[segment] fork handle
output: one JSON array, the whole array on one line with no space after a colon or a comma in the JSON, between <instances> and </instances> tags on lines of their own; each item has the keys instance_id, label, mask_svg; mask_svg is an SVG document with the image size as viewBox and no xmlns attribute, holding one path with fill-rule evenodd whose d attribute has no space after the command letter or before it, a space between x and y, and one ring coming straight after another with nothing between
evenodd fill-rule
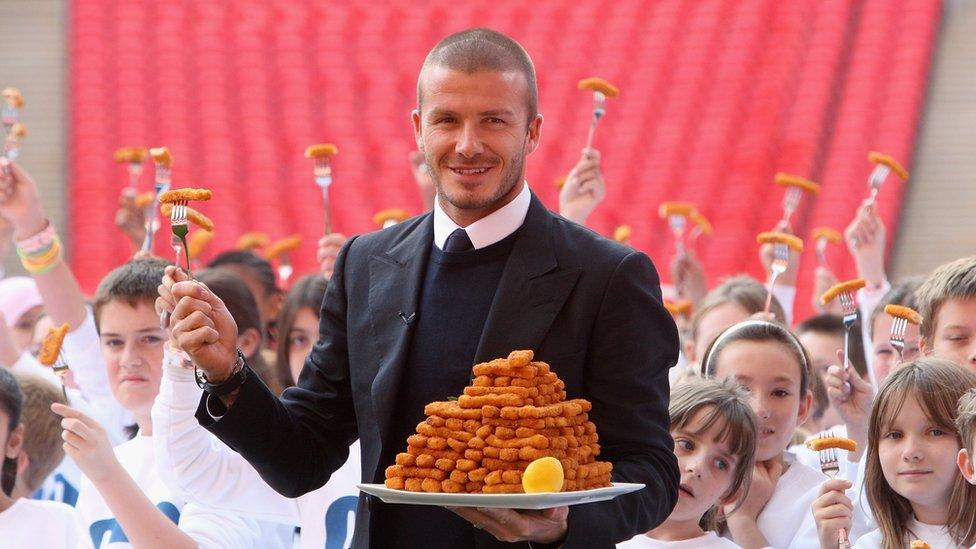
<instances>
[{"instance_id":1,"label":"fork handle","mask_svg":"<svg viewBox=\"0 0 976 549\"><path fill-rule=\"evenodd\" d=\"M838 549L850 549L851 546L846 529L841 528L838 533Z\"/></svg>"},{"instance_id":2,"label":"fork handle","mask_svg":"<svg viewBox=\"0 0 976 549\"><path fill-rule=\"evenodd\" d=\"M849 371L850 361L849 357L850 355L850 349L849 345L850 335L850 327L845 326L844 335L844 362L843 367L845 372Z\"/></svg>"},{"instance_id":3,"label":"fork handle","mask_svg":"<svg viewBox=\"0 0 976 549\"><path fill-rule=\"evenodd\" d=\"M773 292L775 285L776 280L780 274L775 270L773 270L768 287L767 296L763 312L767 314L770 312L771 302L773 296Z\"/></svg>"}]
</instances>

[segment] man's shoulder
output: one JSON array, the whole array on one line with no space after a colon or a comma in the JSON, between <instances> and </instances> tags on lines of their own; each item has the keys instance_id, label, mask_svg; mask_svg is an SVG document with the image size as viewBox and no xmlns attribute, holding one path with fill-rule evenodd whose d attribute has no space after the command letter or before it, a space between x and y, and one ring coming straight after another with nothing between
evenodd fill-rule
<instances>
[{"instance_id":1,"label":"man's shoulder","mask_svg":"<svg viewBox=\"0 0 976 549\"><path fill-rule=\"evenodd\" d=\"M350 238L347 252L351 258L365 259L372 255L379 254L394 248L416 232L424 230L424 223L429 223L431 214L427 212L406 220L390 227L354 236Z\"/></svg>"},{"instance_id":2,"label":"man's shoulder","mask_svg":"<svg viewBox=\"0 0 976 549\"><path fill-rule=\"evenodd\" d=\"M550 214L552 219L551 225L554 245L561 260L577 261L579 266L590 268L597 266L617 267L628 256L646 257L643 253L605 237L590 229L555 214Z\"/></svg>"}]
</instances>

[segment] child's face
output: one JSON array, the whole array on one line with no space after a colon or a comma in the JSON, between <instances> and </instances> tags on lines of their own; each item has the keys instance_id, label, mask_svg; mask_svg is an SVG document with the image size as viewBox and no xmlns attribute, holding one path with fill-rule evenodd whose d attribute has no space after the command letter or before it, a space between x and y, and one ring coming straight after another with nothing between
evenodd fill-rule
<instances>
[{"instance_id":1,"label":"child's face","mask_svg":"<svg viewBox=\"0 0 976 549\"><path fill-rule=\"evenodd\" d=\"M879 384L886 378L894 367L901 362L910 362L919 356L919 349L920 331L918 326L908 323L905 338L905 347L901 358L897 351L890 343L892 319L888 314L878 314L875 318L872 328L872 368Z\"/></svg>"},{"instance_id":2,"label":"child's face","mask_svg":"<svg viewBox=\"0 0 976 549\"><path fill-rule=\"evenodd\" d=\"M808 352L810 356L812 369L811 374L819 375L822 379L826 380L827 370L830 365L838 364L837 351L843 349L843 336L832 335L828 333L823 333L808 331L798 336L801 343Z\"/></svg>"},{"instance_id":3,"label":"child's face","mask_svg":"<svg viewBox=\"0 0 976 549\"><path fill-rule=\"evenodd\" d=\"M29 349L34 331L35 325L44 314L42 306L36 306L22 314L17 320L11 329L11 337L19 349L24 350Z\"/></svg>"},{"instance_id":4,"label":"child's face","mask_svg":"<svg viewBox=\"0 0 976 549\"><path fill-rule=\"evenodd\" d=\"M923 346L926 351L931 351L934 356L956 362L976 372L976 297L965 300L951 299L944 302L933 319L934 325L933 341L925 341Z\"/></svg>"},{"instance_id":5,"label":"child's face","mask_svg":"<svg viewBox=\"0 0 976 549\"><path fill-rule=\"evenodd\" d=\"M953 433L937 425L928 418L916 398L908 397L898 414L889 425L881 426L878 449L881 468L886 481L894 491L909 500L918 515L924 508L930 517L932 512L940 513L947 504L953 483L959 473L957 459L960 448Z\"/></svg>"},{"instance_id":6,"label":"child's face","mask_svg":"<svg viewBox=\"0 0 976 549\"><path fill-rule=\"evenodd\" d=\"M674 452L677 458L681 477L677 503L668 520L673 522L686 521L698 521L711 507L724 502L720 501L727 492L731 485L738 460L729 450L728 440L722 441L726 426L724 421L716 421L706 430L702 431L705 419L711 412L713 408L709 406L697 410L683 427L671 431L674 442Z\"/></svg>"},{"instance_id":7,"label":"child's face","mask_svg":"<svg viewBox=\"0 0 976 549\"><path fill-rule=\"evenodd\" d=\"M713 308L703 315L699 322L697 336L691 349L694 355L687 357L689 361L696 361L702 358L711 342L726 329L738 323L749 319L750 315L748 311L734 302L727 302Z\"/></svg>"},{"instance_id":8,"label":"child's face","mask_svg":"<svg viewBox=\"0 0 976 549\"><path fill-rule=\"evenodd\" d=\"M293 324L287 336L289 346L289 366L293 379L297 382L300 373L304 365L305 360L318 337L319 319L318 312L304 306L297 313Z\"/></svg>"},{"instance_id":9,"label":"child's face","mask_svg":"<svg viewBox=\"0 0 976 549\"><path fill-rule=\"evenodd\" d=\"M126 409L135 413L148 413L158 392L161 378L163 349L169 334L159 327L159 319L150 303L139 301L135 307L123 301L116 300L108 302L101 310L99 321L101 346L106 362L110 385L114 396Z\"/></svg>"},{"instance_id":10,"label":"child's face","mask_svg":"<svg viewBox=\"0 0 976 549\"><path fill-rule=\"evenodd\" d=\"M716 377L722 379L734 376L738 384L748 389L750 405L759 419L756 461L766 461L783 453L789 444L797 425L805 420L810 408L812 396L808 389L805 395L800 393L801 377L800 366L794 356L782 343L771 341L736 341L724 347L717 358Z\"/></svg>"}]
</instances>

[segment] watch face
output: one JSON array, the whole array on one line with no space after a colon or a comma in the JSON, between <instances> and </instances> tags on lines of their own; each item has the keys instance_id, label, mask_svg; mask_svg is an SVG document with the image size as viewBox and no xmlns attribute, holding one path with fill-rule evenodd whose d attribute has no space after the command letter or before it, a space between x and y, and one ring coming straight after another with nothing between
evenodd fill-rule
<instances>
[{"instance_id":1,"label":"watch face","mask_svg":"<svg viewBox=\"0 0 976 549\"><path fill-rule=\"evenodd\" d=\"M202 389L208 381L203 371L197 368L195 364L193 365L194 371L195 379L198 386Z\"/></svg>"}]
</instances>

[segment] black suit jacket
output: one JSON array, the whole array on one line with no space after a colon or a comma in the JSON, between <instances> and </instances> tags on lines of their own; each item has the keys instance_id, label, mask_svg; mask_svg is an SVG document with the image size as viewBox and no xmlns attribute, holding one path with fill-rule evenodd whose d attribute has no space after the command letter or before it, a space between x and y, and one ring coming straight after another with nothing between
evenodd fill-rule
<instances>
[{"instance_id":1,"label":"black suit jacket","mask_svg":"<svg viewBox=\"0 0 976 549\"><path fill-rule=\"evenodd\" d=\"M668 516L676 500L679 475L669 430L667 371L677 360L678 340L676 326L662 304L658 276L648 257L551 213L534 197L500 280L477 351L478 362L503 357L514 349L533 349L538 360L546 361L565 383L569 398L586 398L594 404L589 418L597 425L602 451L599 459L614 462L614 481L646 483L646 489L611 501L571 507L566 547L607 547L656 526ZM415 313L433 238L432 214L426 214L384 230L352 238L340 252L321 312L320 335L295 386L276 399L255 376L249 376L231 409L216 422L207 414L205 396L196 415L203 425L248 460L274 489L291 498L321 487L348 457L348 447L357 437L361 440L363 481L383 483L386 464L378 459L388 444L403 452L405 441L388 439L391 417L411 338L411 326L400 317ZM380 503L361 495L356 521L356 547L369 547L369 532L385 526L371 522L370 507ZM424 539L416 546L439 547L436 539Z\"/></svg>"}]
</instances>

